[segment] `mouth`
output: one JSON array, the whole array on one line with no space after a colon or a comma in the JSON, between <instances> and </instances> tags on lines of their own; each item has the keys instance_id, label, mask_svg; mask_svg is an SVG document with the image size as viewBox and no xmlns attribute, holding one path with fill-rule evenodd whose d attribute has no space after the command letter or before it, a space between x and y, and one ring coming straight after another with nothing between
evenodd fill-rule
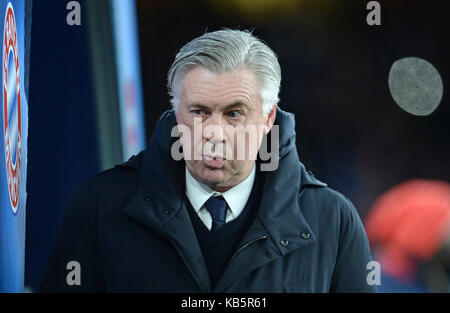
<instances>
[{"instance_id":1,"label":"mouth","mask_svg":"<svg viewBox=\"0 0 450 313\"><path fill-rule=\"evenodd\" d=\"M206 166L213 168L218 169L223 167L226 160L225 158L219 155L203 155L203 159Z\"/></svg>"}]
</instances>

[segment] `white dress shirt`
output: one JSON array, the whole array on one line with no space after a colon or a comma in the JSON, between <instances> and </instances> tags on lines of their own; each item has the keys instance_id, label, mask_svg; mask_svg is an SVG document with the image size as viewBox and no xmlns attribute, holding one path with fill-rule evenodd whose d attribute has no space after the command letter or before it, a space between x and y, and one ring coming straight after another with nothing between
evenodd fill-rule
<instances>
[{"instance_id":1,"label":"white dress shirt","mask_svg":"<svg viewBox=\"0 0 450 313\"><path fill-rule=\"evenodd\" d=\"M186 168L186 194L194 209L207 228L211 231L212 225L212 218L209 212L204 205L207 200L212 196L223 196L227 204L226 223L227 223L238 217L243 210L251 193L255 177L255 166L254 164L252 171L246 179L232 188L224 192L219 192L215 191L208 186L199 182L192 176L187 167Z\"/></svg>"}]
</instances>

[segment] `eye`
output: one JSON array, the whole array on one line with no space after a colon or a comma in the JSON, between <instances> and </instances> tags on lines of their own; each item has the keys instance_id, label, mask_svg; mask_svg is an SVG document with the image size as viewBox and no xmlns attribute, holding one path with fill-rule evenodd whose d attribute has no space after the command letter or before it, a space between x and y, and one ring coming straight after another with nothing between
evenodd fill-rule
<instances>
[{"instance_id":1,"label":"eye","mask_svg":"<svg viewBox=\"0 0 450 313\"><path fill-rule=\"evenodd\" d=\"M240 111L236 110L234 110L229 112L228 111L227 115L232 118L237 118L241 116L242 115Z\"/></svg>"},{"instance_id":2,"label":"eye","mask_svg":"<svg viewBox=\"0 0 450 313\"><path fill-rule=\"evenodd\" d=\"M198 109L190 111L195 115L198 116L202 116L206 113L202 110Z\"/></svg>"}]
</instances>

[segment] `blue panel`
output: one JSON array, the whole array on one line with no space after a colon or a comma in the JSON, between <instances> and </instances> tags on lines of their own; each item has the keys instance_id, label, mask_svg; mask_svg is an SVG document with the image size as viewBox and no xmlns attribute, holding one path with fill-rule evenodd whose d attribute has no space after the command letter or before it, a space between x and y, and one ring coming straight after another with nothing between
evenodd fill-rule
<instances>
[{"instance_id":1,"label":"blue panel","mask_svg":"<svg viewBox=\"0 0 450 313\"><path fill-rule=\"evenodd\" d=\"M142 96L141 77L136 13L135 3L133 1L113 0L112 5L113 30L114 32L119 91L123 155L123 159L126 160L132 155L137 153L145 148L145 138L144 115Z\"/></svg>"}]
</instances>

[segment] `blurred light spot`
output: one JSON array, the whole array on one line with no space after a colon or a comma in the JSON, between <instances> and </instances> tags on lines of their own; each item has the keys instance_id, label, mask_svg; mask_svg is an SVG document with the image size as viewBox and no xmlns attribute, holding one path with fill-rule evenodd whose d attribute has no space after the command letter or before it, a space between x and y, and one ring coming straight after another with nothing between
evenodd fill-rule
<instances>
[{"instance_id":1,"label":"blurred light spot","mask_svg":"<svg viewBox=\"0 0 450 313\"><path fill-rule=\"evenodd\" d=\"M404 110L409 113L418 116L428 116L439 106L443 93L443 83L440 75L434 66L425 60L414 57L409 57L398 60L392 66L389 75L389 86L391 94L396 103Z\"/></svg>"}]
</instances>

